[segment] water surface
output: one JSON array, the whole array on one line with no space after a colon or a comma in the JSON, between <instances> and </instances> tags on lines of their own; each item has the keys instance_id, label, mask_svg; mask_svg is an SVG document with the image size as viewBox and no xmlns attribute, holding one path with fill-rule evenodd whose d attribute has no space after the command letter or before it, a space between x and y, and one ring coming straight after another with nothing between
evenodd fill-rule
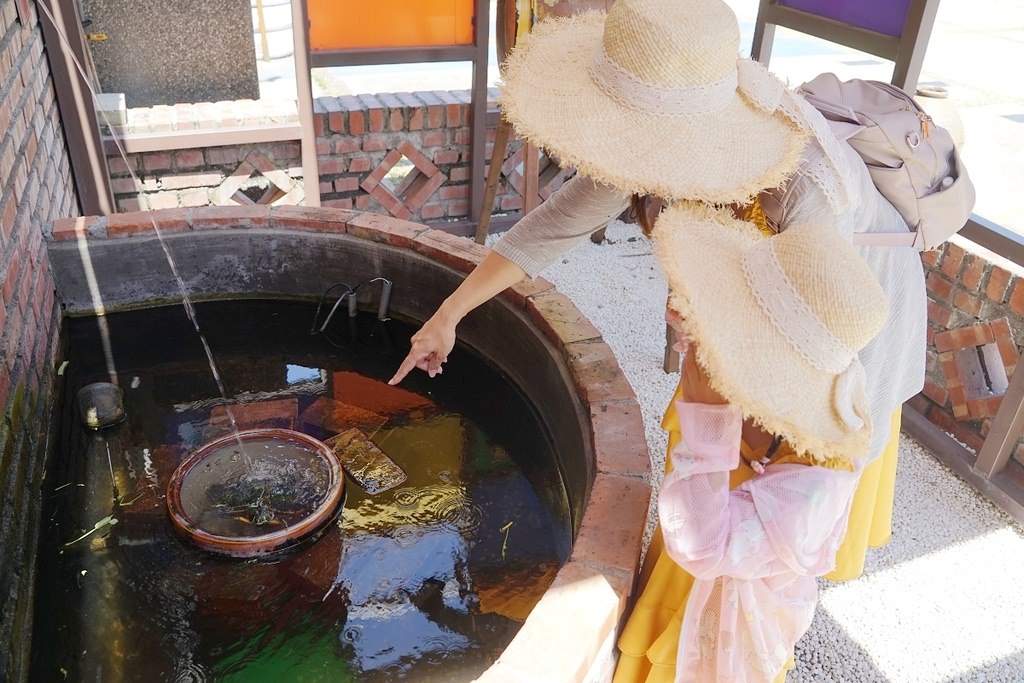
<instances>
[{"instance_id":1,"label":"water surface","mask_svg":"<svg viewBox=\"0 0 1024 683\"><path fill-rule=\"evenodd\" d=\"M397 388L385 384L407 351L411 326L366 316L333 319L326 334L310 335L315 307L296 303L250 301L197 304L198 322L217 362L228 400L218 392L201 345L181 307L108 315L118 381L126 392L127 421L99 433L84 429L71 399L85 383L109 380L95 318L67 321L69 350L63 378L62 422L47 487L33 660L33 681L471 681L497 659L568 555L570 531L566 499L545 428L525 399L492 366L457 347L442 375L432 380L417 371ZM237 560L202 551L173 531L166 510L165 485L178 463L203 444L235 428L292 428L323 440L354 427L407 473L404 483L371 496L348 479L341 515L318 536L287 552L262 559Z\"/></svg>"}]
</instances>

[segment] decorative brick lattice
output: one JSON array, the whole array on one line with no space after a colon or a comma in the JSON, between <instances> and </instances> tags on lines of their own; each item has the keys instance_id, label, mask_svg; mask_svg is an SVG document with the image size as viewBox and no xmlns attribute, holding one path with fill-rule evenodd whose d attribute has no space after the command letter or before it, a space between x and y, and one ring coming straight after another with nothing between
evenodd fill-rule
<instances>
[{"instance_id":1,"label":"decorative brick lattice","mask_svg":"<svg viewBox=\"0 0 1024 683\"><path fill-rule=\"evenodd\" d=\"M394 217L407 220L413 217L420 208L441 186L447 179L437 166L407 140L402 140L360 184L361 188L375 199ZM403 158L412 166L396 183L389 182L389 175L401 169Z\"/></svg>"},{"instance_id":2,"label":"decorative brick lattice","mask_svg":"<svg viewBox=\"0 0 1024 683\"><path fill-rule=\"evenodd\" d=\"M572 169L562 170L556 160L549 157L541 149L538 159L538 194L541 200L545 199L565 182L573 173ZM525 197L526 187L526 180L523 174L525 159L525 145L522 145L506 159L502 166L502 173L506 178L509 184L518 192L520 196Z\"/></svg>"},{"instance_id":3,"label":"decorative brick lattice","mask_svg":"<svg viewBox=\"0 0 1024 683\"><path fill-rule=\"evenodd\" d=\"M223 181L213 194L213 203L217 205L228 205L235 203L246 205L297 205L304 199L303 185L294 179L285 171L276 166L262 154L254 150L244 158L235 171Z\"/></svg>"},{"instance_id":4,"label":"decorative brick lattice","mask_svg":"<svg viewBox=\"0 0 1024 683\"><path fill-rule=\"evenodd\" d=\"M1013 339L1008 320L1004 318L945 331L935 335L934 343L944 378L953 415L958 421L989 418L996 414L1020 355Z\"/></svg>"}]
</instances>

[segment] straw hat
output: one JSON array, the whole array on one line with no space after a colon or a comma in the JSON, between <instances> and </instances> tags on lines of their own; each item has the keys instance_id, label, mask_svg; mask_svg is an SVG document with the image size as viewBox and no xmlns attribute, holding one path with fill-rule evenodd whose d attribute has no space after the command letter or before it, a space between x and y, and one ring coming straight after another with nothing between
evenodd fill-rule
<instances>
[{"instance_id":1,"label":"straw hat","mask_svg":"<svg viewBox=\"0 0 1024 683\"><path fill-rule=\"evenodd\" d=\"M855 461L866 456L870 438L869 410L864 392L864 372L857 354L882 328L889 311L888 299L871 271L852 245L831 226L809 223L797 224L767 239L755 226L709 206L686 203L670 207L661 216L654 227L655 252L670 284L670 307L683 317L686 331L696 342L696 360L707 371L712 388L768 432L783 436L798 453L803 453L816 462Z\"/></svg>"},{"instance_id":2,"label":"straw hat","mask_svg":"<svg viewBox=\"0 0 1024 683\"><path fill-rule=\"evenodd\" d=\"M766 188L777 187L799 165L800 153L809 137L806 123L793 116L785 85L756 62L739 58L739 28L733 11L720 0L616 0L607 13L594 10L539 22L511 53L503 68L502 111L519 136L542 148L562 164L628 193L651 194L667 199L690 199L718 203L743 202Z\"/></svg>"}]
</instances>

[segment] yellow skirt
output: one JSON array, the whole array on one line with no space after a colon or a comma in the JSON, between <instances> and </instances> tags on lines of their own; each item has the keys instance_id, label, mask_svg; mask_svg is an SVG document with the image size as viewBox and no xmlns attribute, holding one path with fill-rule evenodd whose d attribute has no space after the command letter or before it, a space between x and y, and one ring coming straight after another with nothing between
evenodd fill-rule
<instances>
[{"instance_id":1,"label":"yellow skirt","mask_svg":"<svg viewBox=\"0 0 1024 683\"><path fill-rule=\"evenodd\" d=\"M639 592L618 643L620 658L613 678L614 683L672 683L683 614L693 578L665 553L659 527L653 535L639 579ZM896 410L892 418L892 436L882 455L865 469L853 500L847 533L837 553L836 568L825 577L836 582L848 580L861 576L868 547L880 547L890 539L900 427L900 411ZM668 432L668 451L672 450L681 437L673 398L662 424ZM754 474L743 460L731 476L731 487L736 487ZM774 682L782 683L793 664L792 655L789 663ZM666 468L671 469L670 459L666 458Z\"/></svg>"}]
</instances>

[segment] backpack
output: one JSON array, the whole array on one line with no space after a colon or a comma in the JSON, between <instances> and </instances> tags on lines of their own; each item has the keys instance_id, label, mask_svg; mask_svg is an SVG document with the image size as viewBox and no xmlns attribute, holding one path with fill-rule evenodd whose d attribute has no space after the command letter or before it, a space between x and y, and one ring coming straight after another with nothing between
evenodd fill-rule
<instances>
[{"instance_id":1,"label":"backpack","mask_svg":"<svg viewBox=\"0 0 1024 683\"><path fill-rule=\"evenodd\" d=\"M861 156L877 189L899 212L912 231L908 233L857 233L853 243L892 246L911 246L922 251L936 248L961 229L970 217L975 201L975 190L962 163L950 132L939 125L901 88L886 82L856 79L841 81L834 73L822 73L796 90L827 119L830 127L840 140L846 140ZM781 208L786 206L784 189L780 199Z\"/></svg>"}]
</instances>

